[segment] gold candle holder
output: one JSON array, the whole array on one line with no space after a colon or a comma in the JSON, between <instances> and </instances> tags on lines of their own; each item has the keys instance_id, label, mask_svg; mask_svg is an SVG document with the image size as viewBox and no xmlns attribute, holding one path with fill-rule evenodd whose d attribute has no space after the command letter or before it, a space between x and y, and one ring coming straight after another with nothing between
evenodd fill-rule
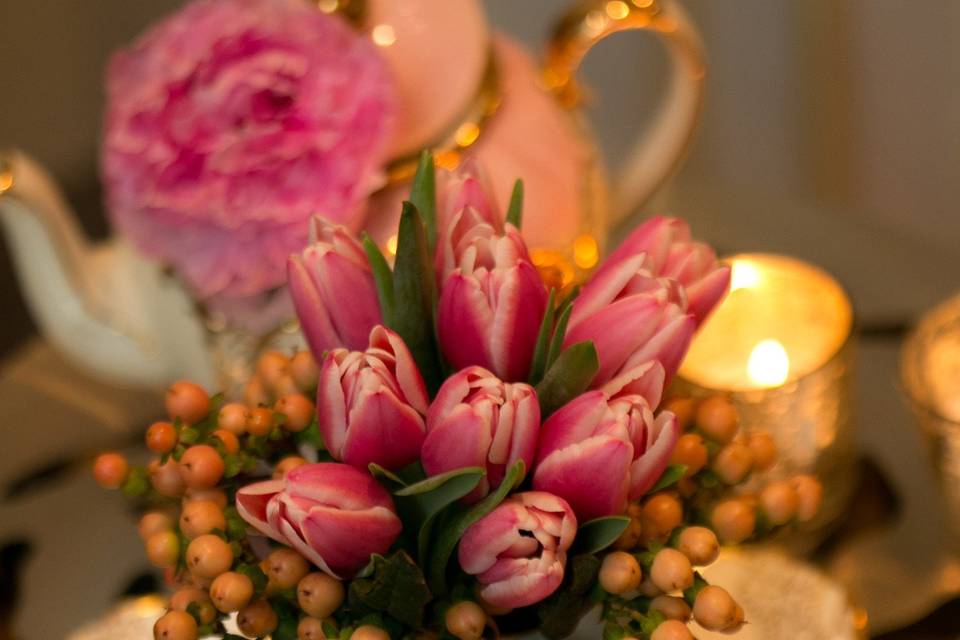
<instances>
[{"instance_id":1,"label":"gold candle holder","mask_svg":"<svg viewBox=\"0 0 960 640\"><path fill-rule=\"evenodd\" d=\"M914 414L925 436L928 449L941 487L947 524L950 530L954 551L960 552L960 294L931 309L922 317L904 343L901 358L901 375L904 388Z\"/></svg>"},{"instance_id":2,"label":"gold candle holder","mask_svg":"<svg viewBox=\"0 0 960 640\"><path fill-rule=\"evenodd\" d=\"M743 432L765 431L774 438L781 456L776 466L753 482L760 483L801 473L815 473L824 484L824 503L819 517L804 529L810 543L842 515L856 485L856 459L854 425L852 417L854 352L852 304L841 285L823 270L785 255L737 254L725 260L732 266L731 291L696 336L680 370L677 384L679 392L698 396L719 393L730 395L740 412Z\"/></svg>"}]
</instances>

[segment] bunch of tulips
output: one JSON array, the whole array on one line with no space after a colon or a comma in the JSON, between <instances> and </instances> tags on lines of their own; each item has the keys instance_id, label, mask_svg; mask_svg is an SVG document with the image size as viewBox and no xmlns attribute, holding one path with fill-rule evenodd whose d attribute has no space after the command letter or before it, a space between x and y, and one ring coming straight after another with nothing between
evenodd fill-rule
<instances>
[{"instance_id":1,"label":"bunch of tulips","mask_svg":"<svg viewBox=\"0 0 960 640\"><path fill-rule=\"evenodd\" d=\"M551 639L568 636L587 612L600 609L606 638L689 639L691 617L706 629L733 632L744 623L745 613L723 588L708 584L693 568L714 561L721 542L740 542L813 517L820 503L820 484L802 476L737 495L731 490L776 463L776 447L764 434L740 434L736 410L726 397L661 399L697 328L726 292L730 273L679 219L653 218L637 228L580 288L557 290L546 287L520 235L523 185L518 182L505 215L496 207L476 165L438 175L425 153L400 220L395 255L388 259L370 239L318 218L308 247L288 261L289 284L309 352L263 354L241 402L228 402L189 382L177 382L166 393L168 419L149 426L146 445L159 456L145 467L133 467L118 453L104 453L95 462L94 475L103 486L122 489L147 508L139 527L149 558L178 589L155 627L155 638L190 640L205 635L234 638L224 623L230 613L242 638L375 640L448 636L469 640L534 626Z\"/></svg>"}]
</instances>

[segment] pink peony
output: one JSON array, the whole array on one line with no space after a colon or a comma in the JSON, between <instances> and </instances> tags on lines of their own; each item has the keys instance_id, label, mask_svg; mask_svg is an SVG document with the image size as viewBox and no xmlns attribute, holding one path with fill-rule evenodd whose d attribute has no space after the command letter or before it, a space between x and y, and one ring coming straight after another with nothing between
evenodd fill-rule
<instances>
[{"instance_id":1,"label":"pink peony","mask_svg":"<svg viewBox=\"0 0 960 640\"><path fill-rule=\"evenodd\" d=\"M303 0L197 0L155 27L129 48L114 55L107 77L108 104L103 145L103 175L112 221L143 251L174 267L201 298L250 296L284 284L287 255L301 251L307 243L310 216L316 212L335 222L355 226L364 200L375 185L385 149L393 105L392 85L386 65L369 42L337 17L323 14Z\"/></svg>"}]
</instances>

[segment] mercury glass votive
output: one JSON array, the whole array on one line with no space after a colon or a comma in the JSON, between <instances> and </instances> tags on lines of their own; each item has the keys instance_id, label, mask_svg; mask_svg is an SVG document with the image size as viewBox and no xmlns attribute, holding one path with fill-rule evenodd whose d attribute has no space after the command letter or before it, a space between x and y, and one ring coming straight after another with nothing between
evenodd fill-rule
<instances>
[{"instance_id":1,"label":"mercury glass votive","mask_svg":"<svg viewBox=\"0 0 960 640\"><path fill-rule=\"evenodd\" d=\"M679 373L677 385L679 392L697 396L722 393L731 397L740 412L742 433L765 431L774 438L781 456L776 466L753 481L759 483L803 473L815 473L824 484L824 503L819 517L804 530L810 533L824 531L841 516L856 486L854 422L852 417L854 352L852 304L841 285L826 272L801 260L781 255L751 253L734 255L725 260L732 268L730 293L707 321L694 340Z\"/></svg>"},{"instance_id":2,"label":"mercury glass votive","mask_svg":"<svg viewBox=\"0 0 960 640\"><path fill-rule=\"evenodd\" d=\"M931 309L922 317L904 343L901 358L901 372L903 385L915 416L925 436L931 458L939 479L945 504L945 513L955 550L960 552L960 294Z\"/></svg>"}]
</instances>

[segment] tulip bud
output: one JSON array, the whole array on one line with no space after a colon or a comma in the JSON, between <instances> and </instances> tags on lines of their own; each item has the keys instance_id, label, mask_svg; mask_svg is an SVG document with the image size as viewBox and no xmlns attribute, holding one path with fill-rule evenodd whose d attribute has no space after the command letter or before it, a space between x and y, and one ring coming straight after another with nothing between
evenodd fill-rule
<instances>
[{"instance_id":1,"label":"tulip bud","mask_svg":"<svg viewBox=\"0 0 960 640\"><path fill-rule=\"evenodd\" d=\"M427 434L421 454L421 462L428 475L436 475L455 469L467 467L483 467L487 472L474 491L466 496L467 503L479 500L500 484L507 470L521 459L528 470L532 466L540 424L540 410L535 391L529 385L521 383L505 384L490 372L480 367L469 367L449 378L441 387L427 414Z\"/></svg>"},{"instance_id":2,"label":"tulip bud","mask_svg":"<svg viewBox=\"0 0 960 640\"><path fill-rule=\"evenodd\" d=\"M539 491L515 493L487 515L469 527L460 541L458 555L460 566L466 573L476 576L482 586L481 593L483 600L497 607L514 608L526 606L539 602L553 593L562 583L568 550L576 534L577 520L569 505L559 497Z\"/></svg>"},{"instance_id":3,"label":"tulip bud","mask_svg":"<svg viewBox=\"0 0 960 640\"><path fill-rule=\"evenodd\" d=\"M319 428L329 453L336 459L366 470L369 463L377 463L389 469L397 469L418 460L426 429L423 417L429 405L424 383L411 354L399 335L378 325L371 331L368 350L349 352L344 349L334 350L327 355L321 370L317 404Z\"/></svg>"},{"instance_id":4,"label":"tulip bud","mask_svg":"<svg viewBox=\"0 0 960 640\"><path fill-rule=\"evenodd\" d=\"M263 534L294 549L326 573L334 577L351 576L368 562L371 554L384 554L399 535L402 527L389 494L365 471L347 465L332 463L318 463L301 466L291 470L283 480L271 480L248 485L237 492L236 501L238 512L243 519Z\"/></svg>"},{"instance_id":5,"label":"tulip bud","mask_svg":"<svg viewBox=\"0 0 960 640\"><path fill-rule=\"evenodd\" d=\"M304 334L314 355L319 358L325 351L340 347L356 350L365 347L370 330L380 322L381 317L375 284L369 262L362 246L345 227L333 224L320 218L315 218L312 224L313 243L300 254L289 257L287 268L290 293Z\"/></svg>"}]
</instances>

